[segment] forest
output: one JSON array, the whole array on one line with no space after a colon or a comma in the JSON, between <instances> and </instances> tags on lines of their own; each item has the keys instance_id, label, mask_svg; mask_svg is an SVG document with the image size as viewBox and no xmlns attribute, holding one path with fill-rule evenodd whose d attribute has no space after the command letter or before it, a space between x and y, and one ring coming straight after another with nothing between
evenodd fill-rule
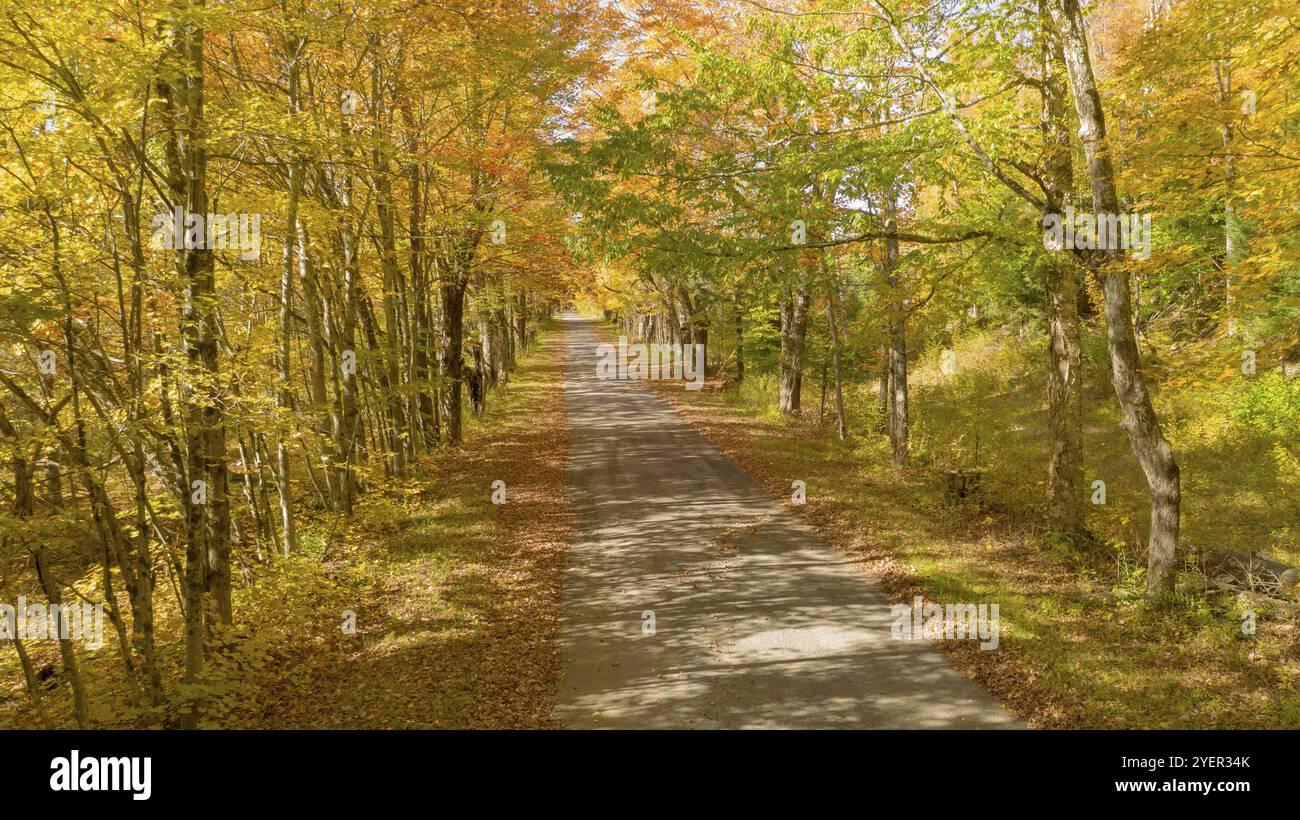
<instances>
[{"instance_id":1,"label":"forest","mask_svg":"<svg viewBox=\"0 0 1300 820\"><path fill-rule=\"evenodd\" d=\"M1300 728L1300 12L1284 0L527 0L109 0L103 3L0 0L0 728L497 728L583 726L1023 725L1038 728ZM859 688L884 612L916 602L991 612L1001 640L938 630L888 662L902 705L886 711ZM627 345L681 352L676 378L631 374ZM811 682L795 696L765 691L778 678ZM937 695L915 670L941 664ZM770 563L797 554L833 569Z\"/></svg>"}]
</instances>

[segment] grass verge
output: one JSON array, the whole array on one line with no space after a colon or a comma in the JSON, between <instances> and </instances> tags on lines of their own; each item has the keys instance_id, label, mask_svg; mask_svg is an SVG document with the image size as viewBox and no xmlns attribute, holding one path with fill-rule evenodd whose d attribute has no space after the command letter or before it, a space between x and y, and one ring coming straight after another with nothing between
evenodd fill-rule
<instances>
[{"instance_id":1,"label":"grass verge","mask_svg":"<svg viewBox=\"0 0 1300 820\"><path fill-rule=\"evenodd\" d=\"M932 437L986 429L983 447L996 500L950 505L934 468L942 459L919 459L923 466L899 471L890 466L884 437L864 431L868 418L850 418L854 439L845 445L834 438L831 423L816 424L816 393L806 381L805 399L813 411L798 419L776 417L771 383L755 380L740 390L684 391L679 383L651 383L706 439L733 458L775 496L788 504L794 479L807 483L807 504L790 508L850 556L896 600L910 604L916 594L938 603L998 603L1002 638L997 651L984 652L972 641L941 642L953 665L985 686L1035 728L1276 728L1300 726L1300 648L1295 621L1282 612L1256 611L1256 634L1243 634L1242 602L1187 594L1170 610L1151 610L1141 600L1141 567L1126 548L1083 553L1048 547L1037 526L1041 482L1031 477L1047 463L1043 438L1031 432L1045 426L1042 407L1024 392L1024 384L966 394L919 367L913 406ZM1117 475L1134 471L1111 432L1090 431L1091 461ZM854 385L854 406L871 406L870 385ZM1124 516L1119 522L1102 521L1103 528L1127 521L1128 502L1107 514ZM1017 438L1014 449L999 448L997 435ZM970 374L970 385L981 386L979 374ZM1196 504L1195 491L1184 498L1189 506ZM1033 381L1033 373L1022 372L1021 382Z\"/></svg>"}]
</instances>

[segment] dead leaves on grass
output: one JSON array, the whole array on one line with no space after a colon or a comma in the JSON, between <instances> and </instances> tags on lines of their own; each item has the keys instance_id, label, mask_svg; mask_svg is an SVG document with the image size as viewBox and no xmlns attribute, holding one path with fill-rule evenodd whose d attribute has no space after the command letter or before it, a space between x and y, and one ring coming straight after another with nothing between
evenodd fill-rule
<instances>
[{"instance_id":1,"label":"dead leaves on grass","mask_svg":"<svg viewBox=\"0 0 1300 820\"><path fill-rule=\"evenodd\" d=\"M532 728L549 726L560 670L557 639L562 575L572 525L564 482L568 438L562 389L563 347L555 336L544 336L540 346L513 377L508 395L498 397L486 420L456 451L441 451L413 467L426 490L413 496L396 488L387 498L374 498L396 519L391 526L354 528L351 558L375 575L375 599L358 617L359 632L346 655L316 657L311 678L315 689L266 712L264 725L345 728ZM494 506L487 502L492 479L508 480L507 504Z\"/></svg>"}]
</instances>

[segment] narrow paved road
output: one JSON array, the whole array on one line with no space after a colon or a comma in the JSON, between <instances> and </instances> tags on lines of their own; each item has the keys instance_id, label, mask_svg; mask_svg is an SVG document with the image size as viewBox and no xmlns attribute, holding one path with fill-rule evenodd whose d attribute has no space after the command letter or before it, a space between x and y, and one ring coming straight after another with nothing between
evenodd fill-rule
<instances>
[{"instance_id":1,"label":"narrow paved road","mask_svg":"<svg viewBox=\"0 0 1300 820\"><path fill-rule=\"evenodd\" d=\"M984 690L949 667L937 650L924 643L891 639L890 602L836 551L785 511L731 460L703 440L672 408L641 383L597 380L595 372L597 336L592 322L565 315L568 359L565 386L570 433L569 487L579 526L565 578L565 603L561 634L565 670L555 717L570 727L669 728L780 728L1015 727L1021 724ZM653 635L644 628L646 613L653 613Z\"/></svg>"}]
</instances>

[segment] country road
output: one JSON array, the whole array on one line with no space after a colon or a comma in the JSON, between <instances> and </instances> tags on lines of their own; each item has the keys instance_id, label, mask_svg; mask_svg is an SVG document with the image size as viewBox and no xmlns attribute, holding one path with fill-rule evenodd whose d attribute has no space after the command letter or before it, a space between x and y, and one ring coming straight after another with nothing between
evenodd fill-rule
<instances>
[{"instance_id":1,"label":"country road","mask_svg":"<svg viewBox=\"0 0 1300 820\"><path fill-rule=\"evenodd\" d=\"M839 553L786 511L732 461L702 439L671 407L641 383L597 380L595 373L597 335L595 323L566 313L566 402L571 433L567 482L578 525L566 573L561 638L564 667L555 718L572 728L1020 728L1021 723L979 686L953 670L934 647L922 642L891 639L890 601Z\"/></svg>"}]
</instances>

